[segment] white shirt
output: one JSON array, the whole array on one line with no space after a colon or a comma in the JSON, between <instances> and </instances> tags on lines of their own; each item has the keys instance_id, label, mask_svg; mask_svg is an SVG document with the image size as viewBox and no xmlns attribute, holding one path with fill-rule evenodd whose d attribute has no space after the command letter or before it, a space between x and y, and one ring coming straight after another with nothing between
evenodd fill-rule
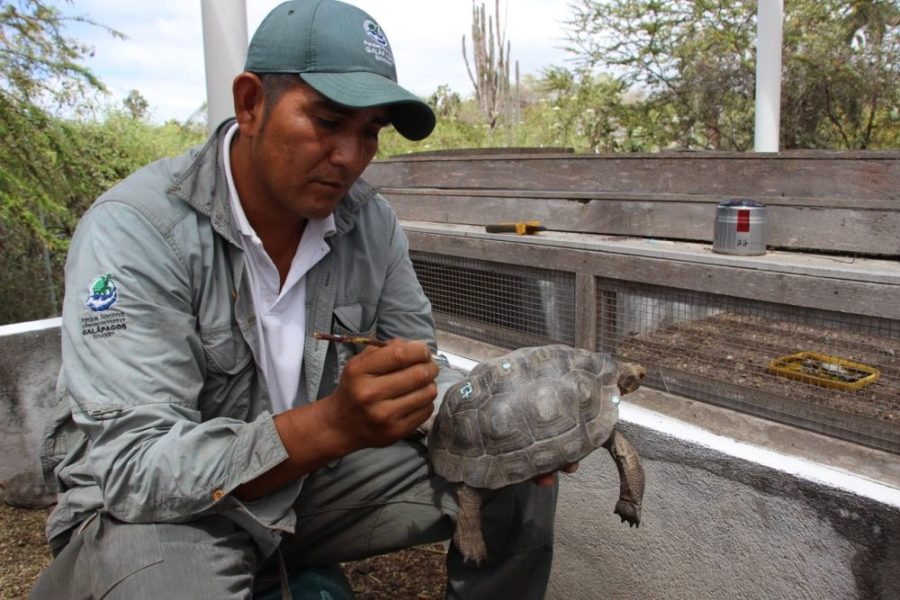
<instances>
[{"instance_id":1,"label":"white shirt","mask_svg":"<svg viewBox=\"0 0 900 600\"><path fill-rule=\"evenodd\" d=\"M271 397L273 414L278 414L308 401L302 383L302 363L305 335L306 273L331 250L325 241L325 234L335 231L335 223L332 215L324 219L310 219L307 223L283 286L278 271L246 217L235 187L230 164L231 142L239 127L235 123L226 134L223 146L225 171L233 217L240 231L245 260L245 274L251 289L260 338L261 366Z\"/></svg>"}]
</instances>

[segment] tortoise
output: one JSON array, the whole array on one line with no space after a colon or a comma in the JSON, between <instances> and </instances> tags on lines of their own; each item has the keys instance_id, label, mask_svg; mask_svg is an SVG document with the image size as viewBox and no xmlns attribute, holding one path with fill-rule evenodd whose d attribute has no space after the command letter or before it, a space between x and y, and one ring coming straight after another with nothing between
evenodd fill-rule
<instances>
[{"instance_id":1,"label":"tortoise","mask_svg":"<svg viewBox=\"0 0 900 600\"><path fill-rule=\"evenodd\" d=\"M486 557L486 548L481 532L480 497L475 488L495 489L529 480L575 463L602 445L608 450L616 464L620 480L620 494L614 510L630 526L639 526L644 484L644 475L638 454L624 436L615 430L620 396L638 388L646 371L638 365L617 362L608 355L561 345L549 345L519 349L501 357L478 364L463 381L456 383L445 396L428 436L429 459L435 472L450 482L457 482L459 513L453 540L466 561L482 562Z\"/></svg>"}]
</instances>

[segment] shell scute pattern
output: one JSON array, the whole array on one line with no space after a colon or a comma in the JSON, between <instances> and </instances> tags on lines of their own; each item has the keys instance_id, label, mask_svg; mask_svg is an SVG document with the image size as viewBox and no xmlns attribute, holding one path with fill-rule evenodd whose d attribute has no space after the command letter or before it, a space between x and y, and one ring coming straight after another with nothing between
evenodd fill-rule
<instances>
[{"instance_id":1,"label":"shell scute pattern","mask_svg":"<svg viewBox=\"0 0 900 600\"><path fill-rule=\"evenodd\" d=\"M498 359L479 364L466 379L448 392L429 438L429 449L435 470L448 480L462 482L473 487L496 488L524 481L581 459L606 441L617 421L618 409L610 400L616 394L617 366L608 356L560 345L520 349Z\"/></svg>"},{"instance_id":2,"label":"shell scute pattern","mask_svg":"<svg viewBox=\"0 0 900 600\"><path fill-rule=\"evenodd\" d=\"M489 405L485 405L478 412L478 417L482 426L480 432L475 432L476 436L480 437L481 445L489 454L500 455L522 449L531 445L533 441L527 421L527 415L517 408L515 395L511 393L492 395Z\"/></svg>"}]
</instances>

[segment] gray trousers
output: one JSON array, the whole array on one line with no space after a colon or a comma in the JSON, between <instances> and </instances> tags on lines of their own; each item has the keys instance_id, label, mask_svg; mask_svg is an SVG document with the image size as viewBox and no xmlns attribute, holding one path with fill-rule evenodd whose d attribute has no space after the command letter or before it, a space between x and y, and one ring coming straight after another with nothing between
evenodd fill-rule
<instances>
[{"instance_id":1,"label":"gray trousers","mask_svg":"<svg viewBox=\"0 0 900 600\"><path fill-rule=\"evenodd\" d=\"M79 528L38 581L30 596L35 600L131 600L169 598L200 600L250 599L255 589L279 585L277 554L264 561L249 535L224 517L212 517L181 524L126 524L102 513ZM354 560L411 546L446 540L452 535L457 509L454 486L429 471L424 447L416 442L403 441L387 448L363 450L344 457L338 464L321 469L307 479L295 507L299 519L296 533L284 537L280 550L289 571L306 566ZM452 544L447 557L447 599L543 599L552 563L556 487L543 487L529 482L483 493L482 523L489 559L480 566L465 563Z\"/></svg>"}]
</instances>

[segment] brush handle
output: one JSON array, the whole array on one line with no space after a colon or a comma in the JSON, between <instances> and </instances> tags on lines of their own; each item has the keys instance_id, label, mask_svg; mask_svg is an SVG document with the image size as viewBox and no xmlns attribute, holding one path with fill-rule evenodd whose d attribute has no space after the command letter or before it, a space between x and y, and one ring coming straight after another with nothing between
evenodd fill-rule
<instances>
[{"instance_id":1,"label":"brush handle","mask_svg":"<svg viewBox=\"0 0 900 600\"><path fill-rule=\"evenodd\" d=\"M387 342L374 338L362 336L343 335L320 332L313 332L314 339L328 341L336 343L344 343L370 345L381 347L386 346Z\"/></svg>"},{"instance_id":2,"label":"brush handle","mask_svg":"<svg viewBox=\"0 0 900 600\"><path fill-rule=\"evenodd\" d=\"M333 334L322 332L314 332L313 337L318 340L329 341L334 343L355 344L370 345L378 347L383 347L387 345L387 342L374 338L364 336L360 336ZM439 355L432 353L431 356L432 360L441 359Z\"/></svg>"}]
</instances>

